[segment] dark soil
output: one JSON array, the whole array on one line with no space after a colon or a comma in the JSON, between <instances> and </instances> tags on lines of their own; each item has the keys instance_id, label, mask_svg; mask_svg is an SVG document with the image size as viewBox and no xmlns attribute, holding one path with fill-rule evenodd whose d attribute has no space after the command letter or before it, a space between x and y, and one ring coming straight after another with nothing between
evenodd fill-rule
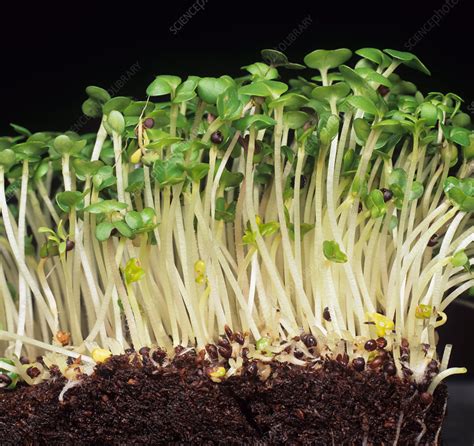
<instances>
[{"instance_id":1,"label":"dark soil","mask_svg":"<svg viewBox=\"0 0 474 446\"><path fill-rule=\"evenodd\" d=\"M160 445L164 444L247 445L307 445L392 445L396 437L398 421L403 413L398 445L414 445L421 432L420 445L435 444L436 434L443 420L447 395L446 386L439 386L432 402L413 384L377 371L359 372L336 361L327 361L318 369L272 362L271 376L264 382L255 374L256 366L248 362L243 376L235 376L222 383L214 383L206 375L207 364L198 356L190 353L176 357L170 365L158 368L145 359L143 364L138 355L114 357L98 367L93 375L85 377L81 384L68 390L62 403L57 399L65 383L64 378L58 377L33 387L21 386L13 391L0 391L0 445Z\"/></svg>"}]
</instances>

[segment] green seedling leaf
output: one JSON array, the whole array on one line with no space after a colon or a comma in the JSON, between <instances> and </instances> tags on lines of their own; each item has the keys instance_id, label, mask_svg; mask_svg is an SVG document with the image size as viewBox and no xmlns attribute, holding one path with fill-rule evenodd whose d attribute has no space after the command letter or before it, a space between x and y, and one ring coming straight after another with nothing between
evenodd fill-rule
<instances>
[{"instance_id":1,"label":"green seedling leaf","mask_svg":"<svg viewBox=\"0 0 474 446\"><path fill-rule=\"evenodd\" d=\"M468 178L460 179L451 176L446 179L444 186L444 190L446 195L453 205L458 206L461 211L468 212L472 212L474 209L474 178Z\"/></svg>"},{"instance_id":2,"label":"green seedling leaf","mask_svg":"<svg viewBox=\"0 0 474 446\"><path fill-rule=\"evenodd\" d=\"M72 161L73 167L78 178L83 180L88 177L95 175L102 166L103 168L103 162L99 160L94 161L90 161L78 158L77 158ZM48 164L46 162L46 168L48 168Z\"/></svg>"},{"instance_id":3,"label":"green seedling leaf","mask_svg":"<svg viewBox=\"0 0 474 446\"><path fill-rule=\"evenodd\" d=\"M383 68L388 67L391 61L389 57L381 51L377 49L373 48L362 48L354 52L358 55L370 61Z\"/></svg>"},{"instance_id":4,"label":"green seedling leaf","mask_svg":"<svg viewBox=\"0 0 474 446\"><path fill-rule=\"evenodd\" d=\"M459 267L464 266L469 263L469 259L464 250L462 250L457 252L452 256L451 260L451 264L455 267Z\"/></svg>"},{"instance_id":5,"label":"green seedling leaf","mask_svg":"<svg viewBox=\"0 0 474 446\"><path fill-rule=\"evenodd\" d=\"M12 123L10 123L10 126L19 134L27 138L31 136L31 132L27 129L26 128L16 124Z\"/></svg>"},{"instance_id":6,"label":"green seedling leaf","mask_svg":"<svg viewBox=\"0 0 474 446\"><path fill-rule=\"evenodd\" d=\"M186 176L186 172L184 167L182 158L171 158L167 160L156 160L154 164L152 173L155 180L159 183L160 187L170 186L184 182Z\"/></svg>"},{"instance_id":7,"label":"green seedling leaf","mask_svg":"<svg viewBox=\"0 0 474 446\"><path fill-rule=\"evenodd\" d=\"M338 101L348 95L350 91L350 88L348 84L344 82L339 82L329 86L320 86L313 89L311 93L312 97L319 101L330 103L334 101Z\"/></svg>"},{"instance_id":8,"label":"green seedling leaf","mask_svg":"<svg viewBox=\"0 0 474 446\"><path fill-rule=\"evenodd\" d=\"M369 85L367 81L354 70L347 66L343 65L339 67L339 69L345 81L351 88L354 92L356 96L362 96L369 99L376 104L380 101L380 98L376 91Z\"/></svg>"},{"instance_id":9,"label":"green seedling leaf","mask_svg":"<svg viewBox=\"0 0 474 446\"><path fill-rule=\"evenodd\" d=\"M365 200L365 204L367 208L370 212L372 218L376 219L385 215L386 213L386 206L383 193L378 189L371 191L368 195Z\"/></svg>"},{"instance_id":10,"label":"green seedling leaf","mask_svg":"<svg viewBox=\"0 0 474 446\"><path fill-rule=\"evenodd\" d=\"M278 222L271 221L273 222L263 223L262 223L258 225L259 231L262 237L268 236L272 235L278 231L280 226Z\"/></svg>"},{"instance_id":11,"label":"green seedling leaf","mask_svg":"<svg viewBox=\"0 0 474 446\"><path fill-rule=\"evenodd\" d=\"M142 116L146 117L150 112L151 114L156 106L152 103L147 101L132 101L122 112L125 117L138 117Z\"/></svg>"},{"instance_id":12,"label":"green seedling leaf","mask_svg":"<svg viewBox=\"0 0 474 446\"><path fill-rule=\"evenodd\" d=\"M138 168L131 171L128 176L128 185L126 189L127 192L134 193L143 190L145 182L144 176L144 172L143 168Z\"/></svg>"},{"instance_id":13,"label":"green seedling leaf","mask_svg":"<svg viewBox=\"0 0 474 446\"><path fill-rule=\"evenodd\" d=\"M418 319L430 319L433 313L433 306L424 304L420 304L416 307L415 312L415 317Z\"/></svg>"},{"instance_id":14,"label":"green seedling leaf","mask_svg":"<svg viewBox=\"0 0 474 446\"><path fill-rule=\"evenodd\" d=\"M120 112L116 110L112 110L107 116L107 123L115 133L121 135L124 133L125 129L125 123L124 116Z\"/></svg>"},{"instance_id":15,"label":"green seedling leaf","mask_svg":"<svg viewBox=\"0 0 474 446\"><path fill-rule=\"evenodd\" d=\"M107 240L109 239L114 228L113 224L107 221L103 221L96 226L95 234L97 239L102 242Z\"/></svg>"},{"instance_id":16,"label":"green seedling leaf","mask_svg":"<svg viewBox=\"0 0 474 446\"><path fill-rule=\"evenodd\" d=\"M150 96L161 96L165 95L170 94L174 95L175 91L182 81L180 77L171 75L158 75L155 79L147 88L146 93Z\"/></svg>"},{"instance_id":17,"label":"green seedling leaf","mask_svg":"<svg viewBox=\"0 0 474 446\"><path fill-rule=\"evenodd\" d=\"M40 162L37 166L34 175L34 181L38 181L46 175L50 168L49 161L50 160L45 159Z\"/></svg>"},{"instance_id":18,"label":"green seedling leaf","mask_svg":"<svg viewBox=\"0 0 474 446\"><path fill-rule=\"evenodd\" d=\"M470 138L470 143L468 146L464 146L463 149L463 154L464 158L468 161L474 159L474 134L471 134L469 138Z\"/></svg>"},{"instance_id":19,"label":"green seedling leaf","mask_svg":"<svg viewBox=\"0 0 474 446\"><path fill-rule=\"evenodd\" d=\"M352 169L354 165L354 162L356 157L354 149L350 149L345 152L343 156L343 161L342 168L343 172L346 172Z\"/></svg>"},{"instance_id":20,"label":"green seedling leaf","mask_svg":"<svg viewBox=\"0 0 474 446\"><path fill-rule=\"evenodd\" d=\"M205 178L208 173L209 169L209 164L205 163L196 162L189 166L186 166L185 169L187 173L193 182L198 182Z\"/></svg>"},{"instance_id":21,"label":"green seedling leaf","mask_svg":"<svg viewBox=\"0 0 474 446\"><path fill-rule=\"evenodd\" d=\"M10 149L4 149L4 150L0 152L0 165L5 169L3 170L7 170L16 163L16 156L14 151Z\"/></svg>"},{"instance_id":22,"label":"green seedling leaf","mask_svg":"<svg viewBox=\"0 0 474 446\"><path fill-rule=\"evenodd\" d=\"M373 129L382 128L384 132L388 132L396 134L400 134L405 132L405 129L411 129L415 128L411 122L395 119L386 119L381 121L380 121L372 126Z\"/></svg>"},{"instance_id":23,"label":"green seedling leaf","mask_svg":"<svg viewBox=\"0 0 474 446\"><path fill-rule=\"evenodd\" d=\"M196 89L200 78L188 78L187 80L177 87L176 91L176 95L172 101L174 103L182 103L188 101L192 99L197 96Z\"/></svg>"},{"instance_id":24,"label":"green seedling leaf","mask_svg":"<svg viewBox=\"0 0 474 446\"><path fill-rule=\"evenodd\" d=\"M358 118L356 119L355 119L353 124L356 135L360 142L365 143L367 140L371 130L369 123L364 119L362 118Z\"/></svg>"},{"instance_id":25,"label":"green seedling leaf","mask_svg":"<svg viewBox=\"0 0 474 446\"><path fill-rule=\"evenodd\" d=\"M426 67L418 58L418 57L411 53L407 52L390 49L385 49L384 52L388 54L395 59L401 61L401 63L428 75L431 75L430 71Z\"/></svg>"},{"instance_id":26,"label":"green seedling leaf","mask_svg":"<svg viewBox=\"0 0 474 446\"><path fill-rule=\"evenodd\" d=\"M233 125L238 131L244 132L251 127L253 127L257 130L261 130L267 128L272 127L276 125L276 121L272 118L266 115L258 114L253 115L248 115L238 120L234 121Z\"/></svg>"},{"instance_id":27,"label":"green seedling leaf","mask_svg":"<svg viewBox=\"0 0 474 446\"><path fill-rule=\"evenodd\" d=\"M361 200L364 200L367 195L368 191L368 187L367 182L365 179L361 179L359 176L355 176L352 183L351 188L351 193L355 196L359 196Z\"/></svg>"},{"instance_id":28,"label":"green seedling leaf","mask_svg":"<svg viewBox=\"0 0 474 446\"><path fill-rule=\"evenodd\" d=\"M125 221L129 227L133 230L136 230L142 227L144 223L142 217L140 213L136 211L129 211L125 216Z\"/></svg>"},{"instance_id":29,"label":"green seedling leaf","mask_svg":"<svg viewBox=\"0 0 474 446\"><path fill-rule=\"evenodd\" d=\"M372 100L366 97L362 96L352 96L347 98L347 102L354 107L361 110L365 113L377 116L379 115L379 111L376 106Z\"/></svg>"},{"instance_id":30,"label":"green seedling leaf","mask_svg":"<svg viewBox=\"0 0 474 446\"><path fill-rule=\"evenodd\" d=\"M304 63L309 67L321 71L325 71L329 69L337 67L344 63L351 58L352 54L351 50L344 48L333 50L316 50L306 55L304 59Z\"/></svg>"},{"instance_id":31,"label":"green seedling leaf","mask_svg":"<svg viewBox=\"0 0 474 446\"><path fill-rule=\"evenodd\" d=\"M111 99L106 102L103 106L103 113L107 115L108 115L113 111L123 112L131 103L132 102L131 98L118 96Z\"/></svg>"},{"instance_id":32,"label":"green seedling leaf","mask_svg":"<svg viewBox=\"0 0 474 446\"><path fill-rule=\"evenodd\" d=\"M451 128L450 129L448 139L453 142L462 146L465 147L469 146L471 142L470 140L471 130L460 127L453 127Z\"/></svg>"},{"instance_id":33,"label":"green seedling leaf","mask_svg":"<svg viewBox=\"0 0 474 446\"><path fill-rule=\"evenodd\" d=\"M393 85L391 81L383 75L372 70L371 70L366 73L365 78L367 81L376 83L384 86L390 88L392 88Z\"/></svg>"},{"instance_id":34,"label":"green seedling leaf","mask_svg":"<svg viewBox=\"0 0 474 446\"><path fill-rule=\"evenodd\" d=\"M429 126L435 126L438 120L438 110L436 106L429 102L424 102L420 107L420 117L425 120L426 124Z\"/></svg>"},{"instance_id":35,"label":"green seedling leaf","mask_svg":"<svg viewBox=\"0 0 474 446\"><path fill-rule=\"evenodd\" d=\"M419 182L417 181L413 181L412 186L411 192L409 198L410 201L420 198L423 194L424 190L424 186Z\"/></svg>"},{"instance_id":36,"label":"green seedling leaf","mask_svg":"<svg viewBox=\"0 0 474 446\"><path fill-rule=\"evenodd\" d=\"M23 160L27 160L31 162L39 161L42 155L47 152L48 148L46 144L42 142L28 141L23 143L17 144L10 148L15 151L19 158Z\"/></svg>"},{"instance_id":37,"label":"green seedling leaf","mask_svg":"<svg viewBox=\"0 0 474 446\"><path fill-rule=\"evenodd\" d=\"M64 134L65 135L60 135L55 138L53 144L54 148L59 154L63 155L67 154L72 155L79 155L82 149L86 146L87 142L85 139L81 140L75 140L71 139L68 135Z\"/></svg>"},{"instance_id":38,"label":"green seedling leaf","mask_svg":"<svg viewBox=\"0 0 474 446\"><path fill-rule=\"evenodd\" d=\"M309 116L307 113L300 111L290 111L285 113L284 112L283 120L285 125L289 127L291 129L298 129L304 126L305 123L309 120Z\"/></svg>"},{"instance_id":39,"label":"green seedling leaf","mask_svg":"<svg viewBox=\"0 0 474 446\"><path fill-rule=\"evenodd\" d=\"M182 141L182 137L172 136L166 132L162 130L156 130L147 130L147 133L150 137L151 142L146 146L147 149L157 151L155 150L160 150L166 147L168 147L177 142Z\"/></svg>"},{"instance_id":40,"label":"green seedling leaf","mask_svg":"<svg viewBox=\"0 0 474 446\"><path fill-rule=\"evenodd\" d=\"M136 258L132 258L128 260L128 261L123 271L124 273L125 281L127 285L138 281L145 276L145 271L141 266L140 261Z\"/></svg>"},{"instance_id":41,"label":"green seedling leaf","mask_svg":"<svg viewBox=\"0 0 474 446\"><path fill-rule=\"evenodd\" d=\"M471 116L466 113L462 112L457 114L452 118L452 122L455 127L457 127L468 128L471 124Z\"/></svg>"},{"instance_id":42,"label":"green seedling leaf","mask_svg":"<svg viewBox=\"0 0 474 446\"><path fill-rule=\"evenodd\" d=\"M278 78L278 73L277 69L264 63L258 62L253 64L242 67L242 68L248 71L252 76L252 80L270 80Z\"/></svg>"},{"instance_id":43,"label":"green seedling leaf","mask_svg":"<svg viewBox=\"0 0 474 446\"><path fill-rule=\"evenodd\" d=\"M256 166L256 170L254 178L254 181L258 184L269 184L272 179L274 174L274 170L273 166L267 163L263 162L261 162Z\"/></svg>"},{"instance_id":44,"label":"green seedling leaf","mask_svg":"<svg viewBox=\"0 0 474 446\"><path fill-rule=\"evenodd\" d=\"M262 58L266 64L276 67L281 65L285 65L289 63L287 56L283 53L279 51L272 49L263 49L262 51L261 49L261 54Z\"/></svg>"},{"instance_id":45,"label":"green seedling leaf","mask_svg":"<svg viewBox=\"0 0 474 446\"><path fill-rule=\"evenodd\" d=\"M268 105L270 109L275 108L282 105L287 109L297 110L308 102L308 99L304 96L300 94L291 92L282 95L277 100L271 101Z\"/></svg>"},{"instance_id":46,"label":"green seedling leaf","mask_svg":"<svg viewBox=\"0 0 474 446\"><path fill-rule=\"evenodd\" d=\"M111 97L109 93L104 89L100 87L94 86L88 86L85 90L90 99L99 103L100 104L104 104L111 99Z\"/></svg>"},{"instance_id":47,"label":"green seedling leaf","mask_svg":"<svg viewBox=\"0 0 474 446\"><path fill-rule=\"evenodd\" d=\"M319 135L321 144L326 146L330 144L330 143L334 138L337 134L339 129L339 118L335 115L330 115L327 120L325 124L323 124L323 121L320 121L320 125L322 124L325 126L319 130Z\"/></svg>"},{"instance_id":48,"label":"green seedling leaf","mask_svg":"<svg viewBox=\"0 0 474 446\"><path fill-rule=\"evenodd\" d=\"M134 234L132 230L123 220L119 220L112 223L115 230L116 229L120 235L126 238L133 238Z\"/></svg>"},{"instance_id":49,"label":"green seedling leaf","mask_svg":"<svg viewBox=\"0 0 474 446\"><path fill-rule=\"evenodd\" d=\"M217 220L221 220L227 223L235 221L236 202L232 202L229 204L227 204L224 197L221 197L216 199L215 218Z\"/></svg>"},{"instance_id":50,"label":"green seedling leaf","mask_svg":"<svg viewBox=\"0 0 474 446\"><path fill-rule=\"evenodd\" d=\"M243 180L244 176L241 172L230 172L229 170L225 169L224 170L221 177L220 184L221 184L226 188L231 188L238 187Z\"/></svg>"},{"instance_id":51,"label":"green seedling leaf","mask_svg":"<svg viewBox=\"0 0 474 446\"><path fill-rule=\"evenodd\" d=\"M97 118L101 116L102 116L102 105L94 100L89 98L89 99L85 100L82 105L82 112L87 116L93 118Z\"/></svg>"},{"instance_id":52,"label":"green seedling leaf","mask_svg":"<svg viewBox=\"0 0 474 446\"><path fill-rule=\"evenodd\" d=\"M335 241L331 241L325 240L323 243L323 253L327 260L337 263L346 263L348 259L346 254L342 252L337 242Z\"/></svg>"},{"instance_id":53,"label":"green seedling leaf","mask_svg":"<svg viewBox=\"0 0 474 446\"><path fill-rule=\"evenodd\" d=\"M249 245L256 245L256 233L251 230L252 229L247 228L242 238L243 243Z\"/></svg>"},{"instance_id":54,"label":"green seedling leaf","mask_svg":"<svg viewBox=\"0 0 474 446\"><path fill-rule=\"evenodd\" d=\"M227 88L224 92L217 97L217 110L220 118L226 121L230 121L240 118L243 108L243 104L240 102L238 94L237 89L238 88L233 85Z\"/></svg>"},{"instance_id":55,"label":"green seedling leaf","mask_svg":"<svg viewBox=\"0 0 474 446\"><path fill-rule=\"evenodd\" d=\"M238 93L242 95L254 96L263 97L270 97L273 99L278 99L281 95L287 91L288 87L287 85L281 82L268 80L264 80L262 81L256 81L252 83L239 88Z\"/></svg>"},{"instance_id":56,"label":"green seedling leaf","mask_svg":"<svg viewBox=\"0 0 474 446\"><path fill-rule=\"evenodd\" d=\"M84 204L83 199L83 194L78 191L68 191L64 192L58 193L56 197L56 201L59 207L62 211L67 213L71 212L71 210L75 209L79 210L83 208Z\"/></svg>"},{"instance_id":57,"label":"green seedling leaf","mask_svg":"<svg viewBox=\"0 0 474 446\"><path fill-rule=\"evenodd\" d=\"M101 191L111 186L116 184L116 178L114 175L113 168L110 166L101 167L93 177L93 185L97 191Z\"/></svg>"},{"instance_id":58,"label":"green seedling leaf","mask_svg":"<svg viewBox=\"0 0 474 446\"><path fill-rule=\"evenodd\" d=\"M154 209L153 208L147 207L142 210L140 214L143 222L144 226L148 227L153 226L153 228L156 224L156 214Z\"/></svg>"},{"instance_id":59,"label":"green seedling leaf","mask_svg":"<svg viewBox=\"0 0 474 446\"><path fill-rule=\"evenodd\" d=\"M119 212L123 210L127 209L128 205L125 203L119 202L115 200L104 200L99 202L91 204L84 209L84 212L88 212L92 214L110 214L114 212Z\"/></svg>"},{"instance_id":60,"label":"green seedling leaf","mask_svg":"<svg viewBox=\"0 0 474 446\"><path fill-rule=\"evenodd\" d=\"M231 81L227 78L223 77L220 78L206 77L199 80L197 90L199 96L202 100L208 104L216 104L218 96L224 92L229 86L233 85L233 81Z\"/></svg>"}]
</instances>

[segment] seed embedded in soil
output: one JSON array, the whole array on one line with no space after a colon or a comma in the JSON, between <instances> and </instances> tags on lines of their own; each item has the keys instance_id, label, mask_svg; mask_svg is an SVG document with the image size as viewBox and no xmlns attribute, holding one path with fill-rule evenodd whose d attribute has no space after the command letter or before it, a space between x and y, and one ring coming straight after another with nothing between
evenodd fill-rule
<instances>
[{"instance_id":1,"label":"seed embedded in soil","mask_svg":"<svg viewBox=\"0 0 474 446\"><path fill-rule=\"evenodd\" d=\"M370 351L374 351L377 347L377 342L373 339L369 339L365 344L364 346L365 350Z\"/></svg>"},{"instance_id":2,"label":"seed embedded in soil","mask_svg":"<svg viewBox=\"0 0 474 446\"><path fill-rule=\"evenodd\" d=\"M149 356L150 348L145 346L143 347L139 350L139 354L144 357L148 357Z\"/></svg>"},{"instance_id":3,"label":"seed embedded in soil","mask_svg":"<svg viewBox=\"0 0 474 446\"><path fill-rule=\"evenodd\" d=\"M71 240L67 240L66 243L66 251L68 252L73 250L75 246L75 242Z\"/></svg>"},{"instance_id":4,"label":"seed embedded in soil","mask_svg":"<svg viewBox=\"0 0 474 446\"><path fill-rule=\"evenodd\" d=\"M166 354L163 350L159 349L156 350L152 352L152 359L159 364L162 365L166 356Z\"/></svg>"},{"instance_id":5,"label":"seed embedded in soil","mask_svg":"<svg viewBox=\"0 0 474 446\"><path fill-rule=\"evenodd\" d=\"M380 190L383 194L383 198L385 203L386 202L390 201L393 197L393 193L390 189L382 188Z\"/></svg>"},{"instance_id":6,"label":"seed embedded in soil","mask_svg":"<svg viewBox=\"0 0 474 446\"><path fill-rule=\"evenodd\" d=\"M30 362L29 358L25 356L21 356L19 360L21 364L25 365L30 363Z\"/></svg>"},{"instance_id":7,"label":"seed embedded in soil","mask_svg":"<svg viewBox=\"0 0 474 446\"><path fill-rule=\"evenodd\" d=\"M41 373L39 369L37 367L31 366L33 367L29 367L26 372L27 373L29 377L33 379L38 377Z\"/></svg>"},{"instance_id":8,"label":"seed embedded in soil","mask_svg":"<svg viewBox=\"0 0 474 446\"><path fill-rule=\"evenodd\" d=\"M148 129L152 128L153 127L155 122L154 121L152 118L146 118L143 122L143 126Z\"/></svg>"},{"instance_id":9,"label":"seed embedded in soil","mask_svg":"<svg viewBox=\"0 0 474 446\"><path fill-rule=\"evenodd\" d=\"M437 361L433 359L429 362L428 366L427 366L430 371L437 373L439 372L439 365Z\"/></svg>"},{"instance_id":10,"label":"seed embedded in soil","mask_svg":"<svg viewBox=\"0 0 474 446\"><path fill-rule=\"evenodd\" d=\"M0 374L0 388L4 388L9 386L12 382L11 378L8 375L4 374Z\"/></svg>"},{"instance_id":11,"label":"seed embedded in soil","mask_svg":"<svg viewBox=\"0 0 474 446\"><path fill-rule=\"evenodd\" d=\"M383 360L379 357L377 355L377 357L370 362L369 363L369 367L372 369L376 369L383 365Z\"/></svg>"},{"instance_id":12,"label":"seed embedded in soil","mask_svg":"<svg viewBox=\"0 0 474 446\"><path fill-rule=\"evenodd\" d=\"M424 392L420 394L420 399L423 404L427 406L431 404L433 400L433 396L429 393L428 392Z\"/></svg>"},{"instance_id":13,"label":"seed embedded in soil","mask_svg":"<svg viewBox=\"0 0 474 446\"><path fill-rule=\"evenodd\" d=\"M337 362L338 362L344 365L347 365L349 361L349 358L347 354L345 353L341 354L338 354L336 358Z\"/></svg>"},{"instance_id":14,"label":"seed embedded in soil","mask_svg":"<svg viewBox=\"0 0 474 446\"><path fill-rule=\"evenodd\" d=\"M326 306L323 311L323 317L326 321L331 322L331 316L329 310L328 306L327 308Z\"/></svg>"},{"instance_id":15,"label":"seed embedded in soil","mask_svg":"<svg viewBox=\"0 0 474 446\"><path fill-rule=\"evenodd\" d=\"M250 363L247 368L247 373L248 373L253 376L256 376L258 370L256 362L255 363L254 361Z\"/></svg>"},{"instance_id":16,"label":"seed embedded in soil","mask_svg":"<svg viewBox=\"0 0 474 446\"><path fill-rule=\"evenodd\" d=\"M377 90L381 96L386 96L390 91L390 90L387 86L381 85L380 85Z\"/></svg>"},{"instance_id":17,"label":"seed embedded in soil","mask_svg":"<svg viewBox=\"0 0 474 446\"><path fill-rule=\"evenodd\" d=\"M365 362L364 358L360 357L353 359L352 364L354 369L359 372L363 371L365 368Z\"/></svg>"},{"instance_id":18,"label":"seed embedded in soil","mask_svg":"<svg viewBox=\"0 0 474 446\"><path fill-rule=\"evenodd\" d=\"M218 352L217 347L213 344L207 344L205 347L206 351L211 359L211 360L216 361L218 360Z\"/></svg>"},{"instance_id":19,"label":"seed embedded in soil","mask_svg":"<svg viewBox=\"0 0 474 446\"><path fill-rule=\"evenodd\" d=\"M238 332L235 332L234 334L234 338L237 343L241 345L244 345L245 339L242 333Z\"/></svg>"},{"instance_id":20,"label":"seed embedded in soil","mask_svg":"<svg viewBox=\"0 0 474 446\"><path fill-rule=\"evenodd\" d=\"M219 353L223 358L228 359L231 357L232 353L232 349L229 345L229 347L218 346L218 351Z\"/></svg>"},{"instance_id":21,"label":"seed embedded in soil","mask_svg":"<svg viewBox=\"0 0 474 446\"><path fill-rule=\"evenodd\" d=\"M384 349L387 345L387 341L384 337L380 337L376 339L377 347L380 349Z\"/></svg>"},{"instance_id":22,"label":"seed embedded in soil","mask_svg":"<svg viewBox=\"0 0 474 446\"><path fill-rule=\"evenodd\" d=\"M223 137L222 133L219 131L215 131L217 132L212 133L211 138L212 143L216 144L220 144L222 143L224 138Z\"/></svg>"},{"instance_id":23,"label":"seed embedded in soil","mask_svg":"<svg viewBox=\"0 0 474 446\"><path fill-rule=\"evenodd\" d=\"M428 247L432 247L436 246L439 237L436 233L429 239L428 244L427 242Z\"/></svg>"},{"instance_id":24,"label":"seed embedded in soil","mask_svg":"<svg viewBox=\"0 0 474 446\"><path fill-rule=\"evenodd\" d=\"M386 374L390 376L394 376L396 373L396 368L393 362L388 362L384 364L383 369Z\"/></svg>"},{"instance_id":25,"label":"seed embedded in soil","mask_svg":"<svg viewBox=\"0 0 474 446\"><path fill-rule=\"evenodd\" d=\"M226 326L225 324L224 329L227 337L231 342L233 338L233 332L229 326L227 325Z\"/></svg>"},{"instance_id":26,"label":"seed embedded in soil","mask_svg":"<svg viewBox=\"0 0 474 446\"><path fill-rule=\"evenodd\" d=\"M315 337L311 334L303 334L301 338L302 342L306 345L305 346L309 348L314 347L317 345L317 341Z\"/></svg>"},{"instance_id":27,"label":"seed embedded in soil","mask_svg":"<svg viewBox=\"0 0 474 446\"><path fill-rule=\"evenodd\" d=\"M61 330L57 332L55 336L56 339L63 347L69 344L71 337L70 333L65 331L61 331Z\"/></svg>"},{"instance_id":28,"label":"seed embedded in soil","mask_svg":"<svg viewBox=\"0 0 474 446\"><path fill-rule=\"evenodd\" d=\"M223 337L219 338L218 343L217 341L218 346L220 346L226 348L230 347L230 342L225 338L221 338Z\"/></svg>"},{"instance_id":29,"label":"seed embedded in soil","mask_svg":"<svg viewBox=\"0 0 474 446\"><path fill-rule=\"evenodd\" d=\"M300 359L300 360L304 357L304 353L302 351L296 350L293 354L296 359Z\"/></svg>"}]
</instances>

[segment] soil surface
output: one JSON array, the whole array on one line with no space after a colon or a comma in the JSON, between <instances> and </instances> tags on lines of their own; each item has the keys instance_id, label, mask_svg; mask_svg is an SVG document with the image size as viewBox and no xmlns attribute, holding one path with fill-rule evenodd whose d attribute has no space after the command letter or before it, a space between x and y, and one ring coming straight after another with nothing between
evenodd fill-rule
<instances>
[{"instance_id":1,"label":"soil surface","mask_svg":"<svg viewBox=\"0 0 474 446\"><path fill-rule=\"evenodd\" d=\"M271 362L271 375L264 381L258 376L256 363L246 362L242 376L234 376L221 383L212 382L207 375L209 364L193 352L175 356L170 364L159 368L145 357L135 354L113 357L97 367L93 375L84 377L81 383L66 392L61 403L58 397L66 381L59 375L49 381L32 387L20 386L14 391L0 391L0 445L182 445L187 444L202 445L392 445L397 437L399 445L425 445L438 444L438 432L444 416L447 393L445 385L439 386L431 402L424 389L378 371L368 370L360 372L337 361L327 361L316 368Z\"/></svg>"}]
</instances>

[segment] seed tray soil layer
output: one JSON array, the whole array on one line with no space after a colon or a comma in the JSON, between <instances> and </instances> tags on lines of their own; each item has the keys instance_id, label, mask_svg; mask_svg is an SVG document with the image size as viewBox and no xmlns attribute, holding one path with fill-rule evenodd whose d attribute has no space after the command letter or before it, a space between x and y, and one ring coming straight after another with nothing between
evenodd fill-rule
<instances>
[{"instance_id":1,"label":"seed tray soil layer","mask_svg":"<svg viewBox=\"0 0 474 446\"><path fill-rule=\"evenodd\" d=\"M399 445L424 445L439 444L438 434L445 412L447 393L445 385L439 386L430 404L421 395L425 389L379 372L370 371L358 372L343 364L330 360L315 368L278 363L271 363L272 373L264 383L255 373L256 367L247 362L241 376L234 376L221 383L212 382L206 374L209 364L192 353L177 356L170 364L158 368L146 358L143 362L138 354L116 356L97 367L93 375L84 377L81 384L67 390L61 403L58 397L66 382L60 375L35 387L21 386L13 391L0 391L0 444L5 445L133 445L137 444L276 445L280 444L303 445L393 445L397 435Z\"/></svg>"}]
</instances>

